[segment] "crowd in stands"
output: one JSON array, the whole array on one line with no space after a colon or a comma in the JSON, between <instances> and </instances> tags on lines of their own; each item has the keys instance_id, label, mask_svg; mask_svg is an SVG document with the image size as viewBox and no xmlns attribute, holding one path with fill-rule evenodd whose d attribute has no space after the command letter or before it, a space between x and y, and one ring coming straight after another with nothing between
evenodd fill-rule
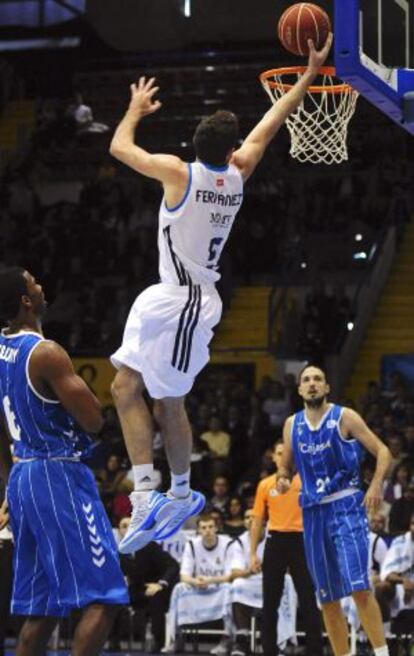
<instances>
[{"instance_id":1,"label":"crowd in stands","mask_svg":"<svg viewBox=\"0 0 414 656\"><path fill-rule=\"evenodd\" d=\"M78 94L65 100L51 99L39 103L38 120L29 155L18 168L6 168L0 180L0 259L5 265L18 262L31 270L43 281L50 304L46 332L74 353L108 355L119 343L125 319L132 301L141 290L158 279L157 262L157 216L161 193L160 186L130 172L110 159L108 153L111 131L92 129L93 116L86 99ZM354 276L369 265L371 251L388 225L395 224L400 232L409 219L413 203L411 183L413 162L404 132L377 118L371 125L372 111L361 105L362 110L350 134L350 162L334 169L298 165L290 158L288 133L283 130L246 188L244 202L221 262L223 278L220 290L226 306L230 304L231 288L236 284L299 285L313 286L316 280L330 279L330 287L325 293L334 303L328 304L320 286L314 287L303 305L292 310L290 318L297 330L291 349L306 357L310 353L334 352L340 344L353 309L345 287L361 281ZM63 179L72 183L71 192L49 194L51 181L58 183ZM151 131L157 133L156 124L147 129L150 149ZM365 254L361 259L354 259L357 252Z\"/></svg>"},{"instance_id":2,"label":"crowd in stands","mask_svg":"<svg viewBox=\"0 0 414 656\"><path fill-rule=\"evenodd\" d=\"M264 377L258 389L254 390L239 374L230 371L222 374L220 380L204 377L187 398L187 407L194 434L194 446L192 458L192 485L206 494L209 500L209 509L220 512L220 525L224 523L229 534L237 535L237 526L241 527L244 510L251 507L258 482L274 470L272 455L273 444L281 436L284 422L287 417L301 408L301 400L297 393L295 377L291 374L286 374L283 382ZM410 486L414 481L414 394L401 374L396 372L391 376L388 389L384 391L377 382L370 382L364 395L355 405L349 400L344 401L346 405L352 405L359 410L369 426L388 445L393 457L393 463L386 482L382 511L385 515L390 533L396 535L408 530L410 514L414 509ZM105 410L107 421L94 458L99 458L99 466L94 466L103 497L114 528L128 507L127 494L132 485L132 479L120 428L115 411L110 406ZM160 485L164 490L168 485L168 470L160 436L157 432L155 440L155 466L158 472ZM362 471L363 486L368 487L373 470L373 460L368 456Z\"/></svg>"},{"instance_id":3,"label":"crowd in stands","mask_svg":"<svg viewBox=\"0 0 414 656\"><path fill-rule=\"evenodd\" d=\"M40 187L69 151L87 157L94 145L88 139L99 140L98 149L107 152L109 139L105 134L84 134L76 121L76 112L57 111L53 105L43 104L29 160L17 169L6 169L0 181L0 261L6 265L21 263L43 282L50 305L44 331L74 354L91 353L107 356L117 347L131 303L140 291L157 280L156 220L160 188L128 174L104 157L90 179L72 177L79 185L70 200L47 200ZM361 234L357 249L369 253L385 225L393 224L402 232L413 206L412 185L413 162L404 134L377 124L369 127L365 124L350 135L351 161L326 181L326 170L301 168L289 159L287 134L283 134L247 188L245 201L223 262L225 298L232 278L238 283L289 284L293 281L310 286L302 308L296 308L300 332L292 347L298 355L320 361L325 352L335 350L354 308L344 286L354 271L355 234ZM234 539L244 534L246 515L253 505L257 482L274 471L272 449L287 417L301 407L294 376L288 375L281 381L264 378L257 391L234 372L213 383L202 377L186 400L194 435L192 462L192 486L208 495L206 522L215 524L212 533ZM395 374L387 391L372 381L356 406L374 432L389 446L394 460L384 488L384 502L380 513L373 519L372 528L388 542L409 532L414 510L414 394L402 376ZM106 421L91 460L107 512L115 529L123 530L130 510L128 495L134 485L116 412L111 405L105 409ZM152 619L168 608L171 591L179 577L177 565L168 560L163 570L149 568L145 579L129 557L123 563L136 608L145 605ZM165 490L170 482L160 434L156 434L154 449L160 487ZM153 620L153 649L157 652L166 635ZM368 457L362 472L363 486L368 487L374 465ZM328 287L313 281L330 273L341 280ZM114 641L124 634L121 624L114 630ZM185 542L173 553L181 560ZM221 576L229 576L227 563ZM186 529L195 532L194 523Z\"/></svg>"}]
</instances>

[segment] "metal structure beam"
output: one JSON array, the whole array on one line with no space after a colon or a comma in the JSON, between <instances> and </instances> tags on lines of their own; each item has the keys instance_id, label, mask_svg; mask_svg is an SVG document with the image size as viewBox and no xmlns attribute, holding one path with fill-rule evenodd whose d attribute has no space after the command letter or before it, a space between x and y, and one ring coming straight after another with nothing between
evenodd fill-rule
<instances>
[{"instance_id":1,"label":"metal structure beam","mask_svg":"<svg viewBox=\"0 0 414 656\"><path fill-rule=\"evenodd\" d=\"M360 28L360 0L335 0L335 25L341 27L335 29L335 64L337 75L343 80L360 92L363 97L376 106L391 119L409 132L414 135L414 124L411 111L407 110L411 105L411 101L403 102L406 94L414 91L414 70L402 68L394 70L390 69L388 82L375 72L375 62L370 62L372 66L365 65L361 59ZM377 66L383 70L388 70L383 67Z\"/></svg>"}]
</instances>

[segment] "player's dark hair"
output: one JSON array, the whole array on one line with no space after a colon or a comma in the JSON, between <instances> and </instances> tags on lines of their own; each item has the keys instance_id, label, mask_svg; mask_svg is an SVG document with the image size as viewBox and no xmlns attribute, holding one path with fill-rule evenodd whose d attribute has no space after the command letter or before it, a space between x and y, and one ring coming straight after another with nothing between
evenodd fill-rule
<instances>
[{"instance_id":1,"label":"player's dark hair","mask_svg":"<svg viewBox=\"0 0 414 656\"><path fill-rule=\"evenodd\" d=\"M307 364L299 371L297 380L299 385L300 385L302 376L305 370L309 368L316 368L320 370L323 374L325 378L326 383L327 381L327 376L325 370L318 364L314 363L310 363L308 364Z\"/></svg>"},{"instance_id":2,"label":"player's dark hair","mask_svg":"<svg viewBox=\"0 0 414 656\"><path fill-rule=\"evenodd\" d=\"M21 303L21 297L27 293L27 281L24 276L25 270L20 267L10 267L0 271L0 318L5 321L13 320L17 315L19 311Z\"/></svg>"},{"instance_id":3,"label":"player's dark hair","mask_svg":"<svg viewBox=\"0 0 414 656\"><path fill-rule=\"evenodd\" d=\"M239 124L237 116L231 112L224 110L218 110L212 115L202 120L198 125L194 133L193 142L197 158L202 161L213 166L224 166L226 163L226 158L231 150L237 143L239 128Z\"/></svg>"}]
</instances>

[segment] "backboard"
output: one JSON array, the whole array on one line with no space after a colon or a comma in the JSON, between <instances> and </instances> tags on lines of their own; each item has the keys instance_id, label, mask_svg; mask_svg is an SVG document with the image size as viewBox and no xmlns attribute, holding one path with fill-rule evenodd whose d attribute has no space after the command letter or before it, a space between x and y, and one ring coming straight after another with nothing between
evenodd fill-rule
<instances>
[{"instance_id":1,"label":"backboard","mask_svg":"<svg viewBox=\"0 0 414 656\"><path fill-rule=\"evenodd\" d=\"M337 76L357 90L369 101L410 133L414 135L414 0L335 0L335 64Z\"/></svg>"}]
</instances>

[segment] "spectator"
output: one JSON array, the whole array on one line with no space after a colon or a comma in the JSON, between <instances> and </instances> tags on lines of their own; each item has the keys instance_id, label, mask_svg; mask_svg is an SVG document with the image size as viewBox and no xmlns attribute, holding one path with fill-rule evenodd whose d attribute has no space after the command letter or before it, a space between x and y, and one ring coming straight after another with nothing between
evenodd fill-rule
<instances>
[{"instance_id":1,"label":"spectator","mask_svg":"<svg viewBox=\"0 0 414 656\"><path fill-rule=\"evenodd\" d=\"M412 578L412 573L414 565L414 513L412 513L409 522L409 529L405 534L394 539L388 551L381 570L380 575L381 580L376 587L376 596L381 610L386 629L390 626L391 615L395 616L401 611L407 609L414 609L414 582Z\"/></svg>"},{"instance_id":2,"label":"spectator","mask_svg":"<svg viewBox=\"0 0 414 656\"><path fill-rule=\"evenodd\" d=\"M414 477L413 477L404 491L401 498L394 502L391 508L389 519L389 530L392 535L399 535L405 532L409 528L410 518L414 510Z\"/></svg>"},{"instance_id":3,"label":"spectator","mask_svg":"<svg viewBox=\"0 0 414 656\"><path fill-rule=\"evenodd\" d=\"M242 499L238 496L231 496L227 508L227 515L224 522L223 531L226 534L232 537L236 537L240 535L245 531L244 510Z\"/></svg>"},{"instance_id":4,"label":"spectator","mask_svg":"<svg viewBox=\"0 0 414 656\"><path fill-rule=\"evenodd\" d=\"M211 653L218 655L227 653L229 648L231 629L231 620L229 609L230 579L231 581L230 562L228 553L231 541L228 536L218 534L215 521L207 514L203 514L198 517L198 536L186 543L182 557L180 573L181 583L175 586L171 600L168 618L170 636L174 642L177 634L177 628L183 624L190 624L223 619L226 633L219 645Z\"/></svg>"},{"instance_id":5,"label":"spectator","mask_svg":"<svg viewBox=\"0 0 414 656\"><path fill-rule=\"evenodd\" d=\"M201 434L200 439L208 445L210 457L210 475L212 477L224 474L227 470L227 457L230 451L231 439L230 435L226 432L222 430L222 423L220 419L216 414L209 419L209 430Z\"/></svg>"},{"instance_id":6,"label":"spectator","mask_svg":"<svg viewBox=\"0 0 414 656\"><path fill-rule=\"evenodd\" d=\"M285 397L285 391L283 385L278 381L273 381L271 385L269 396L264 401L262 407L262 411L267 415L269 424L274 434L274 438L280 436L285 420L291 412L289 402Z\"/></svg>"},{"instance_id":7,"label":"spectator","mask_svg":"<svg viewBox=\"0 0 414 656\"><path fill-rule=\"evenodd\" d=\"M219 476L214 479L213 486L213 495L209 501L209 506L222 512L225 512L227 506L229 501L229 483L228 479L224 476Z\"/></svg>"},{"instance_id":8,"label":"spectator","mask_svg":"<svg viewBox=\"0 0 414 656\"><path fill-rule=\"evenodd\" d=\"M250 528L252 520L252 510L245 510L244 521L245 530L235 542L231 555L232 593L232 614L235 627L235 641L230 656L246 656L249 652L249 643L248 638L253 608L262 608L262 575L252 571L250 564ZM259 558L263 558L265 530L264 524L258 547Z\"/></svg>"},{"instance_id":9,"label":"spectator","mask_svg":"<svg viewBox=\"0 0 414 656\"><path fill-rule=\"evenodd\" d=\"M150 653L159 653L165 642L165 618L173 588L179 579L179 566L175 559L166 552L156 542L152 542L134 554L120 556L122 570L126 578L132 606L140 610L144 610L149 616L153 638L153 643L151 647L146 646L146 650ZM119 522L119 532L121 539L129 528L130 518L125 517Z\"/></svg>"},{"instance_id":10,"label":"spectator","mask_svg":"<svg viewBox=\"0 0 414 656\"><path fill-rule=\"evenodd\" d=\"M397 500L401 498L408 485L411 478L411 469L406 461L401 461L394 469L391 478L386 485L384 493L384 500L392 505Z\"/></svg>"}]
</instances>

